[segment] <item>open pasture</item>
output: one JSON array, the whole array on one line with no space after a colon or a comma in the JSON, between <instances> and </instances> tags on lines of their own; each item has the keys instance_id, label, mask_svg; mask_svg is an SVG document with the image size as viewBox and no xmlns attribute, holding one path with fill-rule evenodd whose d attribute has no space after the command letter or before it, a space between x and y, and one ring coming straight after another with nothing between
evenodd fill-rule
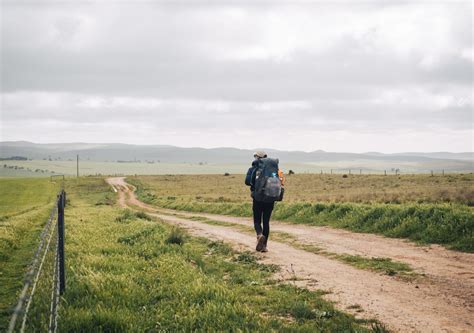
<instances>
[{"instance_id":1,"label":"open pasture","mask_svg":"<svg viewBox=\"0 0 474 333\"><path fill-rule=\"evenodd\" d=\"M444 244L452 248L470 252L474 251L474 212L472 207L474 203L474 174L434 176L426 175L385 176L381 175L348 175L346 179L341 175L300 174L286 177L284 202L277 203L273 214L273 218L290 222L317 225L327 225L348 229L353 231L376 233L392 237L408 238L419 242ZM210 175L190 176L153 176L129 177L128 181L137 186L137 192L142 201L162 207L192 211L241 216L251 216L251 200L249 190L244 184L244 175Z\"/></svg>"},{"instance_id":2,"label":"open pasture","mask_svg":"<svg viewBox=\"0 0 474 333\"><path fill-rule=\"evenodd\" d=\"M369 175L347 175L347 179L340 174L335 175L305 174L286 175L285 192L285 202L336 203L391 203L395 204L414 203L452 203L474 206L474 174L470 174L451 174L443 176L439 175L403 175L399 176ZM244 175L174 175L129 177L132 182L136 179L142 182L145 187L159 199L165 199L169 196L175 196L177 201L190 202L227 202L238 203L247 202L251 199L249 189L244 183Z\"/></svg>"},{"instance_id":3,"label":"open pasture","mask_svg":"<svg viewBox=\"0 0 474 333\"><path fill-rule=\"evenodd\" d=\"M342 174L347 173L369 175L383 175L385 170L389 175L394 175L397 168L402 175L428 173L432 171L436 174L442 174L443 170L447 173L462 173L474 171L472 161L444 160L436 160L424 162L410 162L393 160L387 161L357 160L349 160L347 161L324 161L309 163L285 163L281 166L286 174L290 169L298 174L307 173L319 174L321 171L325 174ZM229 163L185 162L161 162L129 161L125 162L89 160L85 158L80 160L79 171L81 176L94 175L164 175L171 174L175 175L208 174L244 174L249 166L249 163ZM42 177L54 174L76 175L76 160L48 160L6 160L0 162L0 177Z\"/></svg>"}]
</instances>

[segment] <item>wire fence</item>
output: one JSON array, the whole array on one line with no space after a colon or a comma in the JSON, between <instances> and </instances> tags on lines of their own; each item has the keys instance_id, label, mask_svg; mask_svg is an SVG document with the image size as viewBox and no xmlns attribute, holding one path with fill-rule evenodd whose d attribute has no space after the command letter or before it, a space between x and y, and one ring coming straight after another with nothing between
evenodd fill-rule
<instances>
[{"instance_id":1,"label":"wire fence","mask_svg":"<svg viewBox=\"0 0 474 333\"><path fill-rule=\"evenodd\" d=\"M410 169L406 169L395 168L379 170L366 168L335 168L331 169L325 168L320 169L313 169L310 171L303 171L297 170L298 173L309 174L332 175L378 175L376 176L383 175L387 176L392 175L398 176L403 175L422 175L441 176L457 174L469 173L474 171L474 170L456 171L449 170L445 171L444 169L434 170L428 170L418 171ZM293 169L289 169L287 174L295 174L295 171Z\"/></svg>"},{"instance_id":2,"label":"wire fence","mask_svg":"<svg viewBox=\"0 0 474 333\"><path fill-rule=\"evenodd\" d=\"M63 187L58 195L46 224L41 232L38 246L34 254L25 276L24 283L12 314L7 332L43 331L56 332L58 327L58 315L60 296L65 290L64 221L64 209L66 205L66 193Z\"/></svg>"}]
</instances>

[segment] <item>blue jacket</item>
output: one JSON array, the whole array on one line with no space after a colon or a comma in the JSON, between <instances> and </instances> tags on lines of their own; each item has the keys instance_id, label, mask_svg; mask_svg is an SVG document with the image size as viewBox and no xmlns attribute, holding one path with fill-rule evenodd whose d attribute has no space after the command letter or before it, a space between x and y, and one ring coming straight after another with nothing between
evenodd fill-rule
<instances>
[{"instance_id":1,"label":"blue jacket","mask_svg":"<svg viewBox=\"0 0 474 333\"><path fill-rule=\"evenodd\" d=\"M248 169L245 180L245 184L250 187L251 192L253 193L255 189L254 187L255 183L256 171L258 167L258 159L257 159L252 162L252 166Z\"/></svg>"}]
</instances>

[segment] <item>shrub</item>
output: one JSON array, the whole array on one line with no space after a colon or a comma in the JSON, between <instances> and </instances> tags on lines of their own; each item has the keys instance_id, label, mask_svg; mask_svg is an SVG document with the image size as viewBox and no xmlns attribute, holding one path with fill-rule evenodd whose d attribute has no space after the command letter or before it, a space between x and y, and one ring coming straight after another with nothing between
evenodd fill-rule
<instances>
[{"instance_id":1,"label":"shrub","mask_svg":"<svg viewBox=\"0 0 474 333\"><path fill-rule=\"evenodd\" d=\"M176 227L174 227L168 236L165 241L168 244L172 244L183 245L185 241L186 236L184 231L180 228Z\"/></svg>"}]
</instances>

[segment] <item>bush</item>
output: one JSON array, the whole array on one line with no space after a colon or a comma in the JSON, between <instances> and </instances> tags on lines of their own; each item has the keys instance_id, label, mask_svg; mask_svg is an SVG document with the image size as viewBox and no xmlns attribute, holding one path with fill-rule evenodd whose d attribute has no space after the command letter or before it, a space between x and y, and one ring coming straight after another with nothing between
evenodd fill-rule
<instances>
[{"instance_id":1,"label":"bush","mask_svg":"<svg viewBox=\"0 0 474 333\"><path fill-rule=\"evenodd\" d=\"M167 238L166 237L165 243L169 244L173 244L182 245L185 243L186 236L184 231L180 228L176 227L174 227L171 231Z\"/></svg>"}]
</instances>

